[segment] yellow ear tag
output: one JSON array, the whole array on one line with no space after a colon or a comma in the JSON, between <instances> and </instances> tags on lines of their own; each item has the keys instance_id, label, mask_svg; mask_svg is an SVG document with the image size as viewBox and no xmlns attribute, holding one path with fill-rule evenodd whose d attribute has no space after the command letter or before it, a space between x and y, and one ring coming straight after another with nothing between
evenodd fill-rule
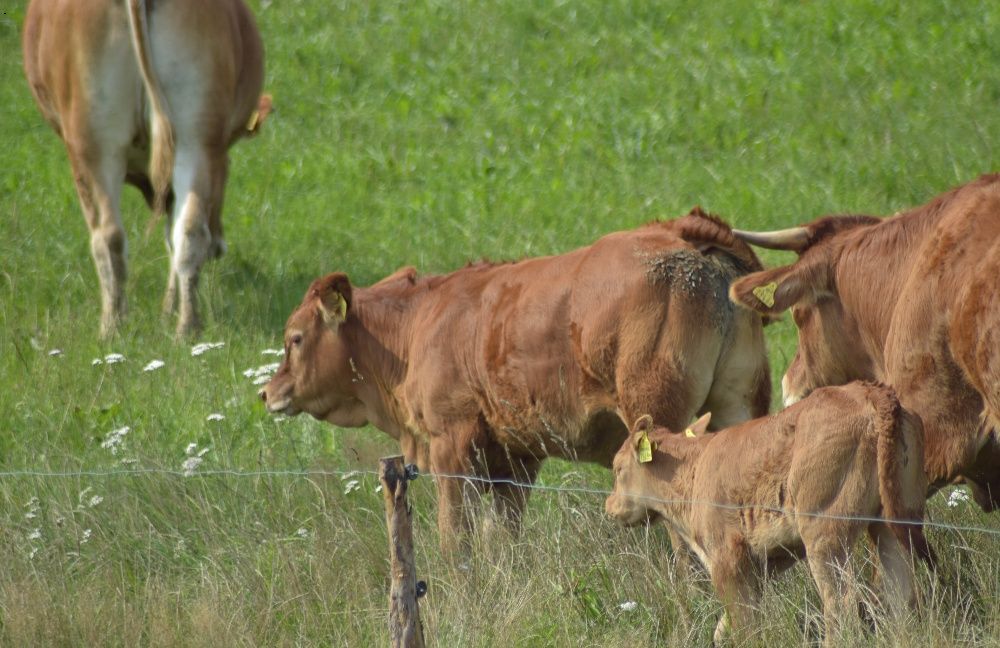
<instances>
[{"instance_id":1,"label":"yellow ear tag","mask_svg":"<svg viewBox=\"0 0 1000 648\"><path fill-rule=\"evenodd\" d=\"M341 320L346 320L347 304L345 298L340 294L338 292L338 311L340 315Z\"/></svg>"},{"instance_id":2,"label":"yellow ear tag","mask_svg":"<svg viewBox=\"0 0 1000 648\"><path fill-rule=\"evenodd\" d=\"M259 110L254 110L247 122L244 128L249 132L253 133L256 129L259 123L260 113L259 115Z\"/></svg>"},{"instance_id":3,"label":"yellow ear tag","mask_svg":"<svg viewBox=\"0 0 1000 648\"><path fill-rule=\"evenodd\" d=\"M778 286L777 282L772 282L767 284L755 287L752 291L753 295L759 299L764 304L768 307L773 307L775 302L774 297L775 292Z\"/></svg>"},{"instance_id":4,"label":"yellow ear tag","mask_svg":"<svg viewBox=\"0 0 1000 648\"><path fill-rule=\"evenodd\" d=\"M685 430L685 436L690 438L694 438L697 436L690 427Z\"/></svg>"},{"instance_id":5,"label":"yellow ear tag","mask_svg":"<svg viewBox=\"0 0 1000 648\"><path fill-rule=\"evenodd\" d=\"M639 438L637 446L638 456L639 463L649 463L653 459L652 454L654 447L654 445L649 438L644 430Z\"/></svg>"}]
</instances>

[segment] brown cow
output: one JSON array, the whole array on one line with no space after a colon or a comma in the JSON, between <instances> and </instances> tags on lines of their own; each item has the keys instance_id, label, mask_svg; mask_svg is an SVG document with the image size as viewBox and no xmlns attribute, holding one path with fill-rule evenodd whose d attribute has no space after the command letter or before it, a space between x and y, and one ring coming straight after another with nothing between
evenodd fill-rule
<instances>
[{"instance_id":1,"label":"brown cow","mask_svg":"<svg viewBox=\"0 0 1000 648\"><path fill-rule=\"evenodd\" d=\"M447 275L418 277L412 268L403 269L369 288L354 288L342 272L315 280L285 326L285 360L261 393L270 412L293 414L303 411L339 426L356 427L370 422L400 441L409 460L421 459L435 473L532 482L544 457L555 456L607 464L627 435L626 421L648 412L661 424L685 426L697 412L713 410L720 425L739 422L768 411L770 384L760 316L731 305L726 296L731 279L761 266L749 247L734 239L727 224L697 209L685 217L612 234L571 253L510 263L477 263ZM515 524L528 496L527 490L511 483L486 483L437 477L442 545L454 548L455 533L471 521L462 502L491 487L498 512Z\"/></svg>"},{"instance_id":2,"label":"brown cow","mask_svg":"<svg viewBox=\"0 0 1000 648\"><path fill-rule=\"evenodd\" d=\"M180 295L179 334L198 330L197 285L202 264L225 251L221 218L224 185L228 171L228 147L239 138L255 130L271 105L268 97L260 97L263 74L263 48L252 15L241 0L178 0L150 3L134 0L32 0L27 10L23 35L24 70L41 113L65 142L81 204L90 231L92 252L102 290L101 334L113 333L125 312L126 240L119 209L121 186L126 182L139 188L157 215L174 204L167 226L167 242L172 254L164 311L172 312L178 288Z\"/></svg>"},{"instance_id":3,"label":"brown cow","mask_svg":"<svg viewBox=\"0 0 1000 648\"><path fill-rule=\"evenodd\" d=\"M905 406L920 415L925 428L925 467L933 489L962 476L970 483L977 502L987 511L1000 505L1000 444L997 437L1000 420L1000 185L1000 176L989 175L937 197L930 203L883 220L865 216L824 217L798 228L768 234L737 232L744 240L771 248L793 250L800 255L796 263L747 276L732 284L732 298L768 316L790 308L799 331L798 350L782 382L786 404L797 400L818 386L840 384L853 379L876 379L893 385Z\"/></svg>"},{"instance_id":4,"label":"brown cow","mask_svg":"<svg viewBox=\"0 0 1000 648\"><path fill-rule=\"evenodd\" d=\"M913 576L908 555L910 549L929 562L934 558L917 523L923 519L927 483L922 468L922 436L919 419L901 408L891 388L859 381L846 386L821 389L780 413L702 436L709 414L692 426L693 439L662 428L653 430L650 417L642 417L614 459L615 486L605 505L607 513L627 526L662 519L702 561L725 608L714 635L718 642L730 623L738 634L749 629L765 575L781 571L806 558L823 602L828 643L835 636L837 619L848 613L845 574L849 568L849 551L865 528L877 547L892 610L916 603Z\"/></svg>"}]
</instances>

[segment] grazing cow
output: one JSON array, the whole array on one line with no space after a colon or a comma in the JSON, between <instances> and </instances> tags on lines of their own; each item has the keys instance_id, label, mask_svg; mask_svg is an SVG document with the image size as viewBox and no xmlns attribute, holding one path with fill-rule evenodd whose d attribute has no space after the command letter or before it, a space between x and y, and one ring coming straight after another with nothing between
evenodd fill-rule
<instances>
[{"instance_id":1,"label":"grazing cow","mask_svg":"<svg viewBox=\"0 0 1000 648\"><path fill-rule=\"evenodd\" d=\"M726 296L731 279L761 267L749 246L735 240L726 224L696 208L687 216L605 236L592 245L561 255L504 263L477 263L446 275L420 277L408 267L368 288L355 288L342 272L315 280L285 326L285 359L261 394L270 412L292 414L303 411L339 426L356 427L370 422L400 441L407 458L438 474L478 476L474 481L437 477L442 545L449 550L470 519L463 502L491 489L497 511L515 526L528 495L526 488L496 480L533 481L545 456L593 461L607 466L629 431L623 422L649 412L657 422L676 427L687 424L696 413L711 409L725 425L766 413L771 396L761 317L731 304Z\"/></svg>"},{"instance_id":2,"label":"grazing cow","mask_svg":"<svg viewBox=\"0 0 1000 648\"><path fill-rule=\"evenodd\" d=\"M121 186L126 182L139 188L157 216L174 206L167 223L167 242L172 254L164 311L172 311L179 290L180 310L177 331L182 334L198 330L197 287L200 269L206 260L225 252L221 216L224 186L228 171L228 147L238 139L255 131L270 108L270 98L260 96L263 74L263 48L252 15L241 0L177 0L149 3L137 0L32 0L27 10L23 35L25 73L41 113L65 143L81 205L90 231L91 248L102 290L101 335L112 334L125 312L126 240L119 209Z\"/></svg>"},{"instance_id":3,"label":"grazing cow","mask_svg":"<svg viewBox=\"0 0 1000 648\"><path fill-rule=\"evenodd\" d=\"M866 529L877 547L888 595L896 611L916 602L909 550L930 562L934 558L917 523L923 519L927 479L922 470L922 436L919 419L902 408L890 387L857 382L844 386L821 389L779 413L702 436L709 414L699 419L686 436L661 428L653 430L651 417L642 417L614 459L615 486L605 505L607 513L627 526L662 519L702 561L725 608L714 635L718 642L730 623L738 634L752 627L753 608L760 595L763 576L781 571L806 558L822 599L828 642L836 633L836 621L848 612L845 575L849 554L861 531Z\"/></svg>"},{"instance_id":4,"label":"grazing cow","mask_svg":"<svg viewBox=\"0 0 1000 648\"><path fill-rule=\"evenodd\" d=\"M1000 175L987 175L939 196L929 203L883 220L866 216L823 217L801 227L770 233L735 232L741 239L765 247L795 251L800 258L793 264L745 276L732 284L732 298L770 317L790 307L799 333L798 350L782 381L785 403L792 403L819 386L840 384L855 379L875 379L893 385L904 406L921 416L925 432L925 468L933 489L962 477L971 485L976 501L987 511L1000 505L1000 279Z\"/></svg>"}]
</instances>

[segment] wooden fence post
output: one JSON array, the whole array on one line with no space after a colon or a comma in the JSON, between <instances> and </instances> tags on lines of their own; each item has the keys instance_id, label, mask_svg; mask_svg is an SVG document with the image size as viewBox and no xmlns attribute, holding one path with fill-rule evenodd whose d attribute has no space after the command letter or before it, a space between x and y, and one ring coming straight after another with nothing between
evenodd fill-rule
<instances>
[{"instance_id":1,"label":"wooden fence post","mask_svg":"<svg viewBox=\"0 0 1000 648\"><path fill-rule=\"evenodd\" d=\"M391 578L389 625L392 648L424 648L423 630L419 618L413 544L411 511L406 499L407 481L415 477L415 471L406 469L402 455L379 459L379 476L383 489L389 541Z\"/></svg>"}]
</instances>

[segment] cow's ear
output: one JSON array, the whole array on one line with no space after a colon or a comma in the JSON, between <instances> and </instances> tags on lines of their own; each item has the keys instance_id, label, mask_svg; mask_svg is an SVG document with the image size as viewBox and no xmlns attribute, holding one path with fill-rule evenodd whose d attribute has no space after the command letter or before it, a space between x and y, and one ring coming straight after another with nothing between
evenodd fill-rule
<instances>
[{"instance_id":1,"label":"cow's ear","mask_svg":"<svg viewBox=\"0 0 1000 648\"><path fill-rule=\"evenodd\" d=\"M703 415L687 428L685 430L684 434L688 437L698 437L704 435L707 431L711 416L711 412L707 412Z\"/></svg>"},{"instance_id":2,"label":"cow's ear","mask_svg":"<svg viewBox=\"0 0 1000 648\"><path fill-rule=\"evenodd\" d=\"M818 272L814 265L798 262L791 265L749 274L734 281L730 288L730 299L736 303L766 315L775 316L803 300L810 299L826 290L825 274Z\"/></svg>"},{"instance_id":3,"label":"cow's ear","mask_svg":"<svg viewBox=\"0 0 1000 648\"><path fill-rule=\"evenodd\" d=\"M318 310L325 324L331 328L335 328L345 321L352 302L352 286L346 274L342 273L334 273L315 281L310 291L316 301Z\"/></svg>"}]
</instances>

